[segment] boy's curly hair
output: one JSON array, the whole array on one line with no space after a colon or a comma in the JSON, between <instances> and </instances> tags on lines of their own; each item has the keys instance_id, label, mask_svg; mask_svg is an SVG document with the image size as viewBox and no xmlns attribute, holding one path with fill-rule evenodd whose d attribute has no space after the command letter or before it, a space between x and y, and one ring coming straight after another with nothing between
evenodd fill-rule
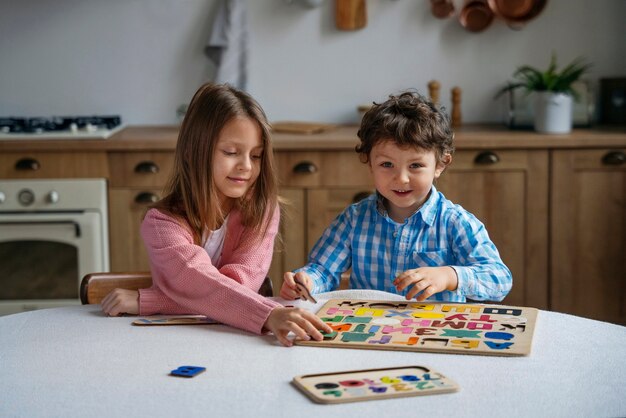
<instances>
[{"instance_id":1,"label":"boy's curly hair","mask_svg":"<svg viewBox=\"0 0 626 418\"><path fill-rule=\"evenodd\" d=\"M373 106L367 111L363 117L360 128L357 134L361 142L355 149L363 163L369 162L369 156L372 149L377 143L385 141L392 141L400 147L411 147L429 150L434 150L438 161L443 162L446 155L451 155L454 151L453 140L454 136L449 119L443 108L438 108L431 102L418 93L411 91L406 91L397 96L390 95L388 100L379 104L374 102Z\"/></svg>"}]
</instances>

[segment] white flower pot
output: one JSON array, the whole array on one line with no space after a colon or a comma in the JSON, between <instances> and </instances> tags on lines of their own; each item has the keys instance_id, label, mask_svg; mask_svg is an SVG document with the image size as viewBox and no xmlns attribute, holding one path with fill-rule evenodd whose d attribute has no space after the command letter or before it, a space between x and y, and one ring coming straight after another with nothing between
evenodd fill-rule
<instances>
[{"instance_id":1,"label":"white flower pot","mask_svg":"<svg viewBox=\"0 0 626 418\"><path fill-rule=\"evenodd\" d=\"M535 92L534 105L534 127L537 132L552 134L561 134L570 132L572 130L573 120L572 106L573 100L571 95L562 93L542 92Z\"/></svg>"}]
</instances>

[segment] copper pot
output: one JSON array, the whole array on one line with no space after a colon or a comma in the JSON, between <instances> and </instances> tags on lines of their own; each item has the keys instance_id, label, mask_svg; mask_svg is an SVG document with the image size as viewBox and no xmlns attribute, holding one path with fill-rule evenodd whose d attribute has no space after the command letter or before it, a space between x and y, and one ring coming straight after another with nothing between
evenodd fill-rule
<instances>
[{"instance_id":1,"label":"copper pot","mask_svg":"<svg viewBox=\"0 0 626 418\"><path fill-rule=\"evenodd\" d=\"M480 32L490 26L494 18L494 13L486 2L485 0L471 0L464 5L459 16L459 21L464 28L472 32Z\"/></svg>"},{"instance_id":2,"label":"copper pot","mask_svg":"<svg viewBox=\"0 0 626 418\"><path fill-rule=\"evenodd\" d=\"M548 0L488 0L489 7L495 15L504 20L512 27L520 27L532 19L536 17L542 12Z\"/></svg>"},{"instance_id":3,"label":"copper pot","mask_svg":"<svg viewBox=\"0 0 626 418\"><path fill-rule=\"evenodd\" d=\"M454 5L452 0L431 0L431 11L433 15L437 18L442 19L450 17L454 14L455 10Z\"/></svg>"}]
</instances>

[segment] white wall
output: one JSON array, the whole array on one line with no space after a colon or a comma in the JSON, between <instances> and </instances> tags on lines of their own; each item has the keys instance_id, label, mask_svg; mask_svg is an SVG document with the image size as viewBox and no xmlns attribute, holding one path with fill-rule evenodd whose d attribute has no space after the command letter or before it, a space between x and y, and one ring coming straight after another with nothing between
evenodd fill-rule
<instances>
[{"instance_id":1,"label":"white wall","mask_svg":"<svg viewBox=\"0 0 626 418\"><path fill-rule=\"evenodd\" d=\"M550 0L542 14L518 32L497 20L484 33L474 34L463 30L455 19L437 20L430 13L428 0L367 0L368 27L349 33L334 29L334 0L325 0L321 8L309 9L285 0L249 0L248 8L251 36L249 91L261 102L271 120L304 120L348 123L357 121L356 106L409 87L425 91L428 80L438 79L442 86L442 103L449 106L449 91L454 85L463 89L462 108L464 122L502 121L501 104L491 98L520 63L546 67L552 50L556 50L562 64L582 54L594 63L591 80L606 76L626 76L626 0ZM175 124L177 107L189 100L199 84L212 78L215 70L203 53L217 0L0 0L0 116L40 116L90 114L121 114L126 124Z\"/></svg>"}]
</instances>

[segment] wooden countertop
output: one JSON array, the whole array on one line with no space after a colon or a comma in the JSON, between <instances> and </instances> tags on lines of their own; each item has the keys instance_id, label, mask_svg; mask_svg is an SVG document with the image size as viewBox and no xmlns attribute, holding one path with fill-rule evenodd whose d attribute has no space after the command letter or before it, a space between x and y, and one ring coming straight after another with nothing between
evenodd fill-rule
<instances>
[{"instance_id":1,"label":"wooden countertop","mask_svg":"<svg viewBox=\"0 0 626 418\"><path fill-rule=\"evenodd\" d=\"M570 134L556 135L539 134L530 130L510 130L501 125L465 125L455 131L455 149L488 149L492 148L505 149L562 149L604 147L626 147L626 127L601 127L590 129L575 129ZM178 133L178 126L129 126L108 139L96 139L82 140L78 139L58 140L0 140L0 152L42 151L46 152L53 151L174 151ZM279 150L353 150L358 141L357 134L358 126L340 126L333 130L316 134L273 133L274 149Z\"/></svg>"}]
</instances>

